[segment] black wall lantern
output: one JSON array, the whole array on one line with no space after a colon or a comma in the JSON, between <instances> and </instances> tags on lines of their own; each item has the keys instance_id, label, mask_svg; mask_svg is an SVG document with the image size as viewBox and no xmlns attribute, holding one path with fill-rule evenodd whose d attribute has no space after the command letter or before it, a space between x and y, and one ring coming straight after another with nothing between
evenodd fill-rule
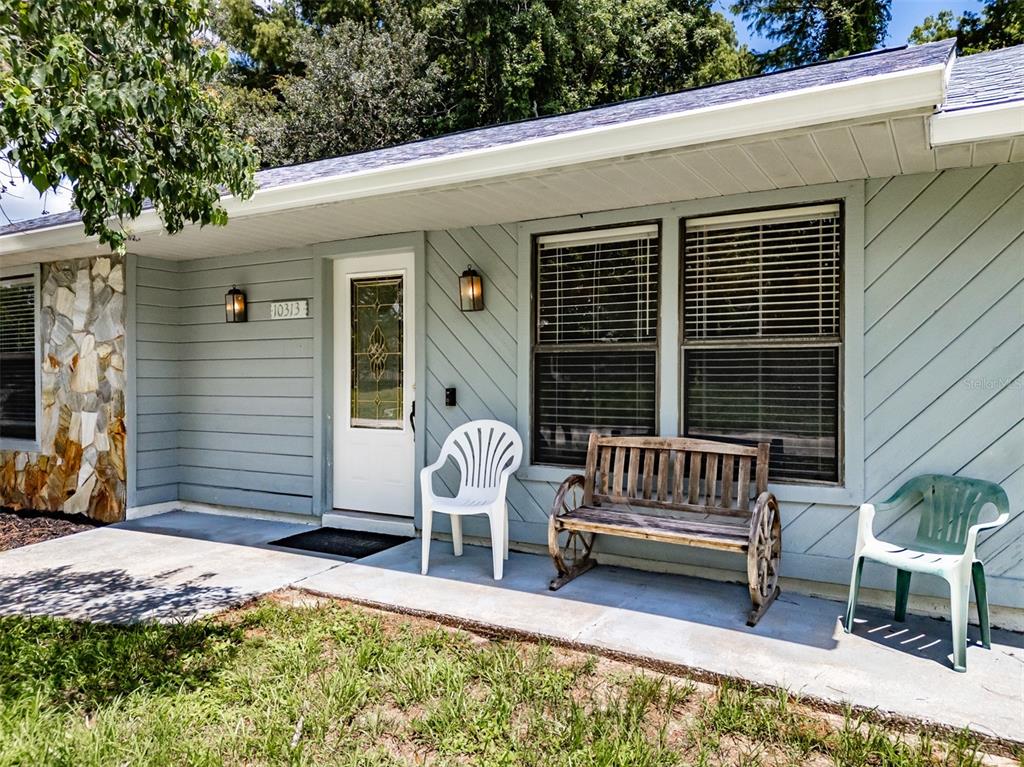
<instances>
[{"instance_id":1,"label":"black wall lantern","mask_svg":"<svg viewBox=\"0 0 1024 767\"><path fill-rule=\"evenodd\" d=\"M470 265L462 274L459 280L461 309L464 312L479 311L484 309L482 278Z\"/></svg>"},{"instance_id":2,"label":"black wall lantern","mask_svg":"<svg viewBox=\"0 0 1024 767\"><path fill-rule=\"evenodd\" d=\"M246 297L244 292L234 286L225 294L225 302L226 322L247 322Z\"/></svg>"}]
</instances>

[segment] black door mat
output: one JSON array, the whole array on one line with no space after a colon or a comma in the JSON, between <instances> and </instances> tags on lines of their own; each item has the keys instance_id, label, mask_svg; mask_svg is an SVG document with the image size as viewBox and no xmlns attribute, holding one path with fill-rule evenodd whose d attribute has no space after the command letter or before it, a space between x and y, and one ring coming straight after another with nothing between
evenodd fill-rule
<instances>
[{"instance_id":1,"label":"black door mat","mask_svg":"<svg viewBox=\"0 0 1024 767\"><path fill-rule=\"evenodd\" d=\"M326 527L302 533L271 542L270 545L347 557L358 559L377 553L413 539L408 537L369 532L357 531Z\"/></svg>"}]
</instances>

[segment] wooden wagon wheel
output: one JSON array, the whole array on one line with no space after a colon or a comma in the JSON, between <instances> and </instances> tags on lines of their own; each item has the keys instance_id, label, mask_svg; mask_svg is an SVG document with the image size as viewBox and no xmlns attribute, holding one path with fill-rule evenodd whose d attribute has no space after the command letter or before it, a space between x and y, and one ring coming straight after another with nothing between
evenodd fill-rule
<instances>
[{"instance_id":1,"label":"wooden wagon wheel","mask_svg":"<svg viewBox=\"0 0 1024 767\"><path fill-rule=\"evenodd\" d=\"M747 625L754 626L780 592L778 584L781 558L781 521L777 502L774 496L769 493L763 493L757 500L751 521L751 526L747 557L749 590L753 608L748 617Z\"/></svg>"},{"instance_id":2,"label":"wooden wagon wheel","mask_svg":"<svg viewBox=\"0 0 1024 767\"><path fill-rule=\"evenodd\" d=\"M594 561L591 557L595 534L572 530L561 529L557 522L557 518L582 506L584 493L584 478L575 474L560 485L552 506L553 511L549 519L549 533L548 538L549 552L559 575L549 583L552 590L559 588L573 578L593 566Z\"/></svg>"}]
</instances>

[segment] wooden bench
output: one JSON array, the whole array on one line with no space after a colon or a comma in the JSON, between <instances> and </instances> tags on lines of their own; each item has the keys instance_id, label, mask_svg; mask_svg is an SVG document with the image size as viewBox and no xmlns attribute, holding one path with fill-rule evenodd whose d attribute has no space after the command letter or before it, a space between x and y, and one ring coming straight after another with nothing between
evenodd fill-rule
<instances>
[{"instance_id":1,"label":"wooden bench","mask_svg":"<svg viewBox=\"0 0 1024 767\"><path fill-rule=\"evenodd\" d=\"M592 552L596 534L651 540L746 554L749 590L752 606L746 624L754 626L780 592L778 584L781 549L781 527L777 500L767 490L769 443L752 447L685 438L637 437L603 437L595 433L590 435L585 474L569 476L557 490L549 520L549 550L558 573L549 586L554 591L595 565Z\"/></svg>"}]
</instances>

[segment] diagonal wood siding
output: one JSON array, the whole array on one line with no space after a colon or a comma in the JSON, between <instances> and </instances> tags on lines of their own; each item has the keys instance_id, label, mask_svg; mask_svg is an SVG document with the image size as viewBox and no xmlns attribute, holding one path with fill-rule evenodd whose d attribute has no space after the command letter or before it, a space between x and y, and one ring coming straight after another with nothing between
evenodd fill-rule
<instances>
[{"instance_id":1,"label":"diagonal wood siding","mask_svg":"<svg viewBox=\"0 0 1024 767\"><path fill-rule=\"evenodd\" d=\"M434 462L450 429L469 420L492 418L516 424L517 354L517 247L515 225L482 227L426 233L427 403L427 463ZM547 511L555 488L547 483L523 482L513 478L509 485L510 535L515 540L538 542L546 529ZM458 275L471 263L482 275L485 287L485 311L463 314L457 303ZM442 486L453 492L458 486L458 475L451 462L441 474ZM458 404L455 408L437 404L444 402L444 387L457 388ZM486 535L485 524L476 519L467 519L467 533ZM435 524L446 530L447 520L438 515Z\"/></svg>"},{"instance_id":2,"label":"diagonal wood siding","mask_svg":"<svg viewBox=\"0 0 1024 767\"><path fill-rule=\"evenodd\" d=\"M980 477L1001 483L1011 496L1012 524L982 538L979 548L993 582L993 601L1024 607L1024 166L1016 164L873 180L867 186L864 265L865 269L865 485L867 498L882 501L913 475L931 472ZM784 536L787 554L809 567L803 578L824 571L843 575L856 538L854 508L814 505L786 506ZM913 512L897 519L878 519L878 529L892 535L912 536L916 521ZM868 567L871 585L892 588L892 571ZM941 584L915 582L915 590L943 594ZM839 568L828 568L825 558L840 562Z\"/></svg>"},{"instance_id":3,"label":"diagonal wood siding","mask_svg":"<svg viewBox=\"0 0 1024 767\"><path fill-rule=\"evenodd\" d=\"M866 182L865 251L846 256L864 259L865 293L845 299L864 301L865 411L864 422L847 426L865 430L865 489L868 499L885 499L906 479L924 472L964 474L999 481L1011 496L1012 524L982 539L980 550L987 563L994 602L1024 606L1024 165L1014 164L877 179ZM427 233L427 460L432 462L450 428L472 418L497 418L515 424L516 363L516 280L529 277L516 274L516 226L506 225ZM843 505L783 503L786 575L845 584L855 539L856 508ZM555 488L549 483L515 481L510 488L513 539L536 544L545 542L547 510ZM672 547L616 542L607 549L615 553L737 569L739 560ZM484 276L487 310L463 315L455 304L457 276L471 262ZM908 533L915 523L912 515L879 523L890 534ZM892 589L892 572L868 567L867 584ZM457 386L460 406L451 409L441 405L445 386ZM943 595L943 587L918 578L914 590ZM485 526L467 520L467 531L486 536ZM445 483L454 488L455 477L448 474Z\"/></svg>"}]
</instances>

